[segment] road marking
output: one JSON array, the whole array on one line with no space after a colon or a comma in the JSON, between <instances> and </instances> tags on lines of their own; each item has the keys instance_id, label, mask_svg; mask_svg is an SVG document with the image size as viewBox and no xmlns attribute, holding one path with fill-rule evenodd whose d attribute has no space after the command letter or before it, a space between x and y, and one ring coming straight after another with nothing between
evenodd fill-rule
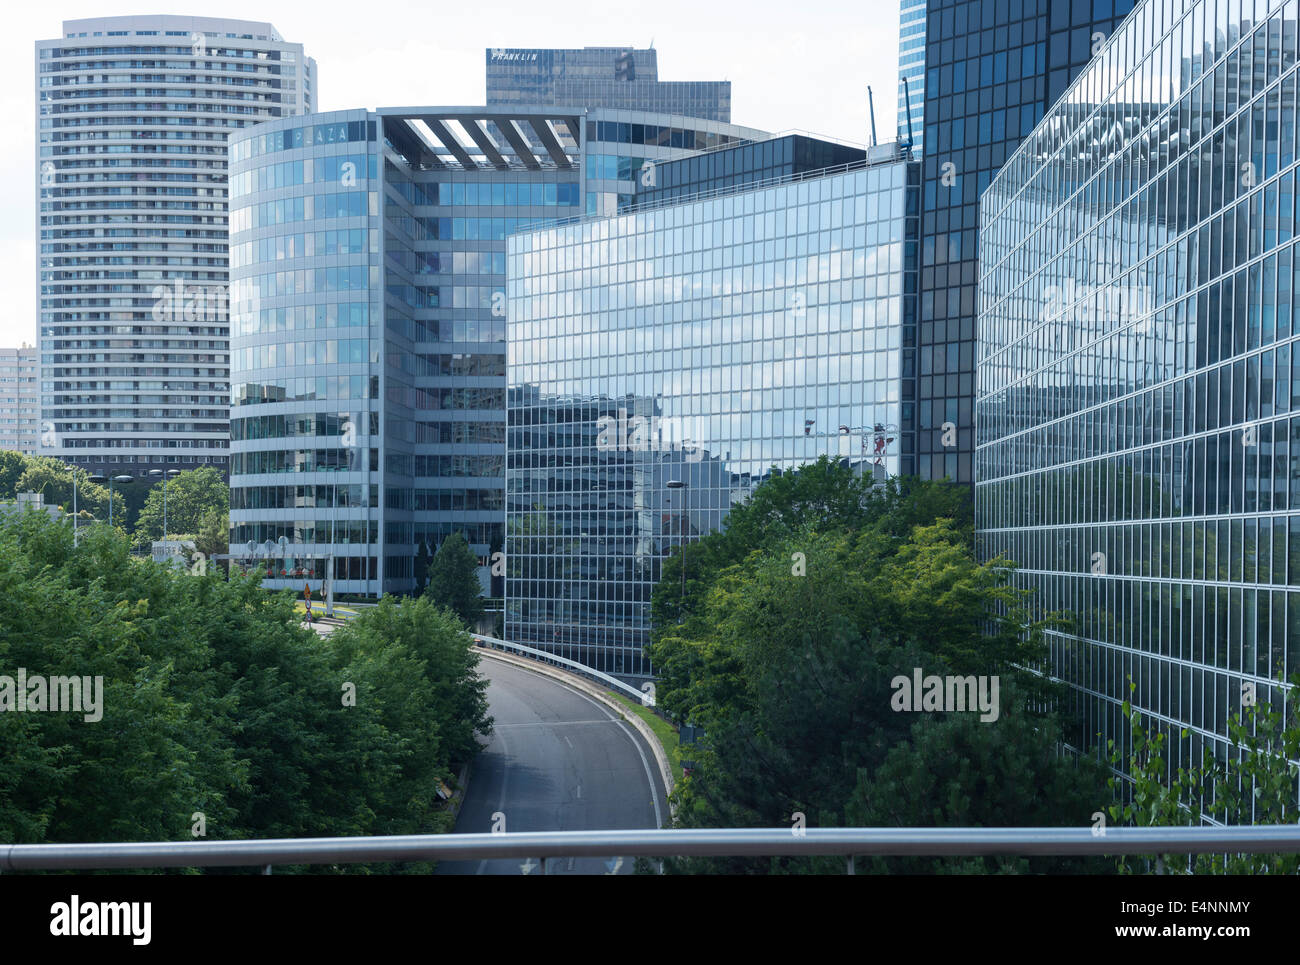
<instances>
[{"instance_id":1,"label":"road marking","mask_svg":"<svg viewBox=\"0 0 1300 965\"><path fill-rule=\"evenodd\" d=\"M609 720L551 721L538 720L534 722L519 722L500 724L494 724L494 729L503 728L532 727L552 727L574 725L607 724Z\"/></svg>"},{"instance_id":2,"label":"road marking","mask_svg":"<svg viewBox=\"0 0 1300 965\"><path fill-rule=\"evenodd\" d=\"M508 759L509 755L505 734L499 735L503 753L502 782L498 804L495 810L504 813L505 809L505 802L510 768ZM481 859L476 875L484 874L488 859Z\"/></svg>"},{"instance_id":3,"label":"road marking","mask_svg":"<svg viewBox=\"0 0 1300 965\"><path fill-rule=\"evenodd\" d=\"M623 720L614 716L611 712L588 695L572 687L567 687L571 692L584 699L603 712L625 733L640 757L647 777L656 823L655 828L662 828L662 814L658 798L657 790L652 771L641 746Z\"/></svg>"}]
</instances>

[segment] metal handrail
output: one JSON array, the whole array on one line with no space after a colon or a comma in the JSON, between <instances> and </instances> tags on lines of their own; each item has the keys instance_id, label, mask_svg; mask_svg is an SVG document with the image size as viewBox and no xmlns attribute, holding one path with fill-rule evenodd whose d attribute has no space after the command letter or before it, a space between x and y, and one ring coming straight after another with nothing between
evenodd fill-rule
<instances>
[{"instance_id":1,"label":"metal handrail","mask_svg":"<svg viewBox=\"0 0 1300 965\"><path fill-rule=\"evenodd\" d=\"M807 828L624 830L493 833L177 842L0 845L0 871L290 865L598 856L831 856L1118 855L1220 853L1300 853L1300 825L1275 826L1110 828L1100 835L1093 827L1063 828Z\"/></svg>"},{"instance_id":2,"label":"metal handrail","mask_svg":"<svg viewBox=\"0 0 1300 965\"><path fill-rule=\"evenodd\" d=\"M651 693L641 691L619 679L594 669L589 666L554 654L543 650L477 633L473 634L476 643L485 642L499 648L513 651L550 662L554 662L571 669L580 674L595 678L626 693L648 707L655 707L655 701Z\"/></svg>"}]
</instances>

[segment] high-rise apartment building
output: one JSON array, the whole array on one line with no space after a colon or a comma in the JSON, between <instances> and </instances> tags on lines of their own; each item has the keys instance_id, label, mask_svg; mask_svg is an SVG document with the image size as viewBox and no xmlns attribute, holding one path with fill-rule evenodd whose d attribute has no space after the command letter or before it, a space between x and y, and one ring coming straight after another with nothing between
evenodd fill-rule
<instances>
[{"instance_id":1,"label":"high-rise apartment building","mask_svg":"<svg viewBox=\"0 0 1300 965\"><path fill-rule=\"evenodd\" d=\"M0 348L0 450L12 450L35 456L40 443L39 353L33 346L25 344L18 348Z\"/></svg>"},{"instance_id":2,"label":"high-rise apartment building","mask_svg":"<svg viewBox=\"0 0 1300 965\"><path fill-rule=\"evenodd\" d=\"M900 0L899 62L899 82L897 112L897 135L900 140L910 137L914 156L921 157L924 138L924 94L926 47L926 0Z\"/></svg>"},{"instance_id":3,"label":"high-rise apartment building","mask_svg":"<svg viewBox=\"0 0 1300 965\"><path fill-rule=\"evenodd\" d=\"M1132 8L1130 0L927 0L925 31L923 244L918 364L918 476L973 482L977 243L979 197L1000 168Z\"/></svg>"},{"instance_id":4,"label":"high-rise apartment building","mask_svg":"<svg viewBox=\"0 0 1300 965\"><path fill-rule=\"evenodd\" d=\"M591 219L514 235L508 240L509 418L506 486L506 635L614 674L648 673L649 599L668 553L720 526L731 506L745 500L764 477L830 455L877 474L897 474L904 468L899 433L913 372L908 332L914 333L920 169L900 150L885 160L788 175L783 183L715 189L698 199L686 197L604 219ZM790 140L778 137L771 152L745 144L718 176L728 177L778 156Z\"/></svg>"},{"instance_id":5,"label":"high-rise apartment building","mask_svg":"<svg viewBox=\"0 0 1300 965\"><path fill-rule=\"evenodd\" d=\"M641 50L630 47L589 47L578 49L538 49L490 48L486 51L487 103L489 107L543 107L558 106L636 110L729 122L731 118L731 87L729 81L659 81L657 51L653 48Z\"/></svg>"},{"instance_id":6,"label":"high-rise apartment building","mask_svg":"<svg viewBox=\"0 0 1300 965\"><path fill-rule=\"evenodd\" d=\"M343 111L275 121L231 135L231 280L257 297L257 309L238 319L232 332L231 488L232 553L265 559L270 540L275 588L322 580L332 557L337 592L374 594L414 589L419 546L435 548L452 532L463 532L485 566L504 548L506 449L506 237L520 229L616 208L631 199L645 164L763 136L760 131L670 114L547 108L429 108Z\"/></svg>"},{"instance_id":7,"label":"high-rise apartment building","mask_svg":"<svg viewBox=\"0 0 1300 965\"><path fill-rule=\"evenodd\" d=\"M36 43L38 298L43 452L103 473L142 473L151 468L227 467L229 432L229 316L250 309L243 294L229 288L227 252L227 136L232 132L274 118L311 112L316 98L315 63L267 23L185 16L127 16L65 21L61 38Z\"/></svg>"},{"instance_id":8,"label":"high-rise apartment building","mask_svg":"<svg viewBox=\"0 0 1300 965\"><path fill-rule=\"evenodd\" d=\"M980 263L977 509L978 539L985 559L1001 554L1021 565L1015 577L1042 610L1069 613L1072 625L1048 631L1052 672L1073 687L1079 744L1129 743L1121 702L1130 699L1166 737L1170 768L1197 766L1204 748L1223 758L1238 751L1228 731L1229 716L1282 696L1271 681L1300 670L1300 235L1297 229L1299 67L1296 3L1244 4L1234 0L1149 0L1142 2L1005 165L983 197Z\"/></svg>"}]
</instances>

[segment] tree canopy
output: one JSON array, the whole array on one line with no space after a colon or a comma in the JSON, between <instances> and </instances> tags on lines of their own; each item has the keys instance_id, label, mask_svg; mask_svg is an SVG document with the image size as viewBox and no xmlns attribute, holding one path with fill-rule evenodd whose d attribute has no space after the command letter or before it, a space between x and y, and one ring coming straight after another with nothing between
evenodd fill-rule
<instances>
[{"instance_id":1,"label":"tree canopy","mask_svg":"<svg viewBox=\"0 0 1300 965\"><path fill-rule=\"evenodd\" d=\"M160 481L151 486L135 524L134 533L138 543L163 539L164 507L168 534L199 534L213 513L228 519L230 495L228 485L222 480L220 472L212 466L204 466L183 472L165 482Z\"/></svg>"},{"instance_id":2,"label":"tree canopy","mask_svg":"<svg viewBox=\"0 0 1300 965\"><path fill-rule=\"evenodd\" d=\"M444 539L428 566L428 583L423 594L436 606L449 608L471 629L476 627L484 612L482 593L483 588L478 576L479 562L463 534L456 532Z\"/></svg>"},{"instance_id":3,"label":"tree canopy","mask_svg":"<svg viewBox=\"0 0 1300 965\"><path fill-rule=\"evenodd\" d=\"M448 830L452 821L435 794L478 749L477 736L491 726L471 638L453 617L420 600L399 608L389 599L323 639L299 622L290 591L269 595L254 577L208 569L205 576L131 555L127 539L102 525L85 528L75 549L70 527L40 512L0 516L0 672L102 678L102 717L94 722L72 713L0 713L0 840L14 842L191 840L200 815L207 835L229 838L406 833Z\"/></svg>"},{"instance_id":4,"label":"tree canopy","mask_svg":"<svg viewBox=\"0 0 1300 965\"><path fill-rule=\"evenodd\" d=\"M677 788L677 824L684 826L780 826L800 813L810 825L830 826L867 818L884 823L955 824L968 817L1017 825L1029 813L1049 824L1087 824L1086 804L1105 799L1101 774L1045 753L1057 726L1048 712L1056 692L1037 672L1045 656L1041 626L1029 621L1025 594L1011 585L1007 560L975 561L969 490L946 483L894 479L878 487L845 466L826 460L763 482L748 502L732 510L724 529L685 547L686 591L681 590L683 555L679 550L666 563L652 599L653 641L648 650L659 675L657 703L680 721L703 727L705 738L690 754L696 767ZM893 704L894 680L917 673L1001 680L1000 714L991 721L960 713L900 713ZM1013 785L1041 787L1043 799L1032 808L1008 794L984 802L977 814L963 800L961 785L985 761ZM817 870L818 861L739 860L673 863L694 870ZM910 807L886 806L879 790L912 782L929 789ZM949 870L992 870L994 864L949 862L937 866ZM940 762L933 756L950 740L955 756Z\"/></svg>"}]
</instances>

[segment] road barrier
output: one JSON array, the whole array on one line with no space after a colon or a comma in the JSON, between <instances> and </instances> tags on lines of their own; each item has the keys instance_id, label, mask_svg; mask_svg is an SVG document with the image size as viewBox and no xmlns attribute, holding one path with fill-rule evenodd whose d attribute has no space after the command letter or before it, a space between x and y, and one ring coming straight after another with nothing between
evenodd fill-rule
<instances>
[{"instance_id":1,"label":"road barrier","mask_svg":"<svg viewBox=\"0 0 1300 965\"><path fill-rule=\"evenodd\" d=\"M1110 828L1100 835L1092 828L809 828L624 830L413 835L409 836L127 843L0 845L0 871L67 870L335 864L603 856L608 857L843 856L851 873L854 856L1112 855L1224 853L1300 853L1300 825L1277 826Z\"/></svg>"}]
</instances>

